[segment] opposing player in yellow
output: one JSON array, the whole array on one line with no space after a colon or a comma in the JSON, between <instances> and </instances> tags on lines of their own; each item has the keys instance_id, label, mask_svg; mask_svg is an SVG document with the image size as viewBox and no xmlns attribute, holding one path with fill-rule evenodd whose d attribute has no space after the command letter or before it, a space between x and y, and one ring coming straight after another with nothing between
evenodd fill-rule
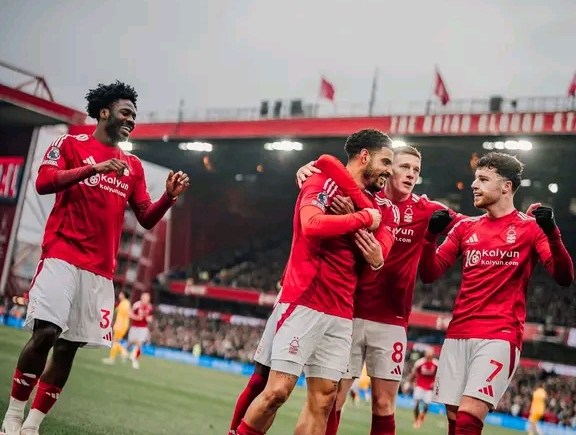
<instances>
[{"instance_id":1,"label":"opposing player in yellow","mask_svg":"<svg viewBox=\"0 0 576 435\"><path fill-rule=\"evenodd\" d=\"M536 388L533 392L531 405L530 410L529 418L530 426L528 432L529 435L540 435L540 432L537 427L537 423L541 420L544 414L545 410L545 403L547 396L546 391L543 386L543 383L539 383Z\"/></svg>"},{"instance_id":2,"label":"opposing player in yellow","mask_svg":"<svg viewBox=\"0 0 576 435\"><path fill-rule=\"evenodd\" d=\"M116 308L116 316L113 328L113 344L108 358L103 359L103 363L110 365L114 365L118 353L122 354L123 358L127 358L128 354L127 350L119 342L123 339L127 332L130 324L131 304L124 292L120 291L118 295L118 304Z\"/></svg>"}]
</instances>

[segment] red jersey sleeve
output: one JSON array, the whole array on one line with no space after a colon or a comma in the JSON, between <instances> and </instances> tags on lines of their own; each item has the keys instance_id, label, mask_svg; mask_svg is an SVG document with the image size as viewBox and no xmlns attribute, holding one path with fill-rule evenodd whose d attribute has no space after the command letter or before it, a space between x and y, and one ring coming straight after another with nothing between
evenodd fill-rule
<instances>
[{"instance_id":1,"label":"red jersey sleeve","mask_svg":"<svg viewBox=\"0 0 576 435\"><path fill-rule=\"evenodd\" d=\"M324 189L329 183L324 178L318 175L313 175L303 184L300 194L299 212L302 231L305 236L329 238L338 236L355 231L359 229L369 227L372 223L372 217L369 212L365 210L345 215L325 215L329 201L329 193Z\"/></svg>"},{"instance_id":2,"label":"red jersey sleeve","mask_svg":"<svg viewBox=\"0 0 576 435\"><path fill-rule=\"evenodd\" d=\"M446 270L452 266L461 253L460 247L461 243L462 226L460 221L460 224L455 226L450 232L443 243L436 249L436 241L437 237L426 232L423 249L420 262L420 277L424 283L429 283L434 281L444 274Z\"/></svg>"},{"instance_id":3,"label":"red jersey sleeve","mask_svg":"<svg viewBox=\"0 0 576 435\"><path fill-rule=\"evenodd\" d=\"M137 179L135 183L134 188L129 198L129 203L134 212L139 223L146 229L151 229L158 223L174 203L175 199L169 198L166 192L162 195L158 201L152 203L147 187L143 168L139 159L135 158L131 161L133 165L132 169L136 172Z\"/></svg>"},{"instance_id":4,"label":"red jersey sleeve","mask_svg":"<svg viewBox=\"0 0 576 435\"><path fill-rule=\"evenodd\" d=\"M35 185L37 191L40 195L56 193L65 189L95 174L94 168L89 164L80 167L72 168L70 164L69 149L72 136L65 135L59 137L52 142L45 154L41 163Z\"/></svg>"},{"instance_id":5,"label":"red jersey sleeve","mask_svg":"<svg viewBox=\"0 0 576 435\"><path fill-rule=\"evenodd\" d=\"M397 206L393 204L390 200L376 197L376 203L378 204L382 217L380 225L374 233L374 235L382 247L383 257L385 261L392 248L395 239L394 234L400 223L400 213Z\"/></svg>"},{"instance_id":6,"label":"red jersey sleeve","mask_svg":"<svg viewBox=\"0 0 576 435\"><path fill-rule=\"evenodd\" d=\"M547 237L540 227L535 225L536 229L534 245L540 260L548 272L559 285L569 287L574 281L574 267L571 257L563 243L558 228L551 234Z\"/></svg>"}]
</instances>

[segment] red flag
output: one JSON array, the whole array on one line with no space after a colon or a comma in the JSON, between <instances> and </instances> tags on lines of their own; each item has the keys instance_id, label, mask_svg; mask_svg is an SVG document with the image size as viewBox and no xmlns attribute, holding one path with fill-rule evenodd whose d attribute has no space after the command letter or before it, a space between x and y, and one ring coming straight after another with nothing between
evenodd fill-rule
<instances>
[{"instance_id":1,"label":"red flag","mask_svg":"<svg viewBox=\"0 0 576 435\"><path fill-rule=\"evenodd\" d=\"M568 96L576 97L576 72L568 89Z\"/></svg>"},{"instance_id":2,"label":"red flag","mask_svg":"<svg viewBox=\"0 0 576 435\"><path fill-rule=\"evenodd\" d=\"M320 97L332 101L334 101L335 89L333 85L333 84L328 81L323 77L321 78Z\"/></svg>"},{"instance_id":3,"label":"red flag","mask_svg":"<svg viewBox=\"0 0 576 435\"><path fill-rule=\"evenodd\" d=\"M436 69L436 81L434 93L440 100L442 104L442 105L446 105L450 100L450 97L448 93L447 89L441 76L439 72Z\"/></svg>"}]
</instances>

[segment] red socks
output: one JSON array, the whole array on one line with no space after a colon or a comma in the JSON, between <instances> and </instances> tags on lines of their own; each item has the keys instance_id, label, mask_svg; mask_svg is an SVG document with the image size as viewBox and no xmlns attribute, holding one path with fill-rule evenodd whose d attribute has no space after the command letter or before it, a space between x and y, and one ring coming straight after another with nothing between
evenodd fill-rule
<instances>
[{"instance_id":1,"label":"red socks","mask_svg":"<svg viewBox=\"0 0 576 435\"><path fill-rule=\"evenodd\" d=\"M237 400L229 430L236 430L240 424L248 408L252 402L264 389L268 379L257 373L253 373L246 386L239 396Z\"/></svg>"},{"instance_id":2,"label":"red socks","mask_svg":"<svg viewBox=\"0 0 576 435\"><path fill-rule=\"evenodd\" d=\"M32 404L32 409L36 409L44 414L47 414L53 406L59 397L62 390L61 388L39 381L38 388Z\"/></svg>"},{"instance_id":3,"label":"red socks","mask_svg":"<svg viewBox=\"0 0 576 435\"><path fill-rule=\"evenodd\" d=\"M21 372L16 368L14 373L11 393L11 397L17 400L22 401L27 401L31 394L38 381L38 376L31 374Z\"/></svg>"},{"instance_id":4,"label":"red socks","mask_svg":"<svg viewBox=\"0 0 576 435\"><path fill-rule=\"evenodd\" d=\"M370 435L395 435L395 419L394 414L386 416L379 416L372 413L372 423L371 428Z\"/></svg>"},{"instance_id":5,"label":"red socks","mask_svg":"<svg viewBox=\"0 0 576 435\"><path fill-rule=\"evenodd\" d=\"M340 420L341 412L336 410L336 406L334 405L330 414L329 413L325 435L337 435Z\"/></svg>"},{"instance_id":6,"label":"red socks","mask_svg":"<svg viewBox=\"0 0 576 435\"><path fill-rule=\"evenodd\" d=\"M456 421L456 428L455 435L481 435L483 427L483 421L465 411L458 411Z\"/></svg>"},{"instance_id":7,"label":"red socks","mask_svg":"<svg viewBox=\"0 0 576 435\"><path fill-rule=\"evenodd\" d=\"M237 432L238 435L265 435L265 433L253 428L247 424L243 419L238 427Z\"/></svg>"}]
</instances>

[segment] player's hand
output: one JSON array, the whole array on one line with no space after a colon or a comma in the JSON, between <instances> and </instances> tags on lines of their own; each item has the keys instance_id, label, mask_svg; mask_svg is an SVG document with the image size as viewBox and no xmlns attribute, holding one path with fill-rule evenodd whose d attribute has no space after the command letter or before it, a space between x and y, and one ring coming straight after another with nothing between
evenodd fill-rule
<instances>
[{"instance_id":1,"label":"player's hand","mask_svg":"<svg viewBox=\"0 0 576 435\"><path fill-rule=\"evenodd\" d=\"M539 203L534 203L530 204L530 205L526 211L526 215L531 216L529 217L534 217L533 212L536 209L541 206L542 206L542 204L538 202Z\"/></svg>"},{"instance_id":2,"label":"player's hand","mask_svg":"<svg viewBox=\"0 0 576 435\"><path fill-rule=\"evenodd\" d=\"M382 218L379 210L372 208L367 208L363 209L366 210L371 214L372 218L372 224L367 228L371 231L375 231L379 226Z\"/></svg>"},{"instance_id":3,"label":"player's hand","mask_svg":"<svg viewBox=\"0 0 576 435\"><path fill-rule=\"evenodd\" d=\"M436 210L430 218L428 225L428 231L432 234L436 235L441 233L449 226L453 219L448 210Z\"/></svg>"},{"instance_id":4,"label":"player's hand","mask_svg":"<svg viewBox=\"0 0 576 435\"><path fill-rule=\"evenodd\" d=\"M380 267L384 263L382 248L380 244L371 232L364 230L358 230L355 234L355 243L361 252L366 261L374 268Z\"/></svg>"},{"instance_id":5,"label":"player's hand","mask_svg":"<svg viewBox=\"0 0 576 435\"><path fill-rule=\"evenodd\" d=\"M128 168L128 166L126 162L116 158L112 158L112 159L99 163L92 165L92 167L97 174L106 174L112 172L116 172L118 178L124 174L124 170Z\"/></svg>"},{"instance_id":6,"label":"player's hand","mask_svg":"<svg viewBox=\"0 0 576 435\"><path fill-rule=\"evenodd\" d=\"M301 188L304 181L315 173L321 173L321 170L314 166L315 161L310 161L309 163L299 168L296 174L296 181L299 188Z\"/></svg>"},{"instance_id":7,"label":"player's hand","mask_svg":"<svg viewBox=\"0 0 576 435\"><path fill-rule=\"evenodd\" d=\"M331 205L329 209L334 214L343 215L353 213L355 212L354 205L352 201L349 197L345 197L340 195L335 195L332 199Z\"/></svg>"},{"instance_id":8,"label":"player's hand","mask_svg":"<svg viewBox=\"0 0 576 435\"><path fill-rule=\"evenodd\" d=\"M172 198L176 198L185 191L186 191L189 186L189 179L187 174L180 171L176 172L170 171L166 183L166 191L168 195Z\"/></svg>"},{"instance_id":9,"label":"player's hand","mask_svg":"<svg viewBox=\"0 0 576 435\"><path fill-rule=\"evenodd\" d=\"M556 226L553 210L551 207L541 206L535 209L534 209L532 213L536 220L537 224L541 227L545 234L551 234L555 230Z\"/></svg>"}]
</instances>

